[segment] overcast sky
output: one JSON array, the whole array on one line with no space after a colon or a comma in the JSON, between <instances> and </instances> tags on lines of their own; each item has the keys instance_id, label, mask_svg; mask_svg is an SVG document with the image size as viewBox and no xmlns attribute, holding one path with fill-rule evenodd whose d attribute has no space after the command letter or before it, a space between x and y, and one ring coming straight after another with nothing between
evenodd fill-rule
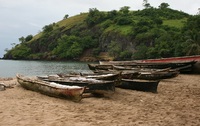
<instances>
[{"instance_id":1,"label":"overcast sky","mask_svg":"<svg viewBox=\"0 0 200 126\"><path fill-rule=\"evenodd\" d=\"M64 15L68 14L69 16L73 16L81 13L82 12L88 12L90 8L96 8L101 11L105 11L118 10L124 6L129 6L131 10L139 10L143 9L142 2L143 4L143 0L0 0L0 57L3 57L6 48L10 49L12 43L19 43L18 37L19 38L23 36L25 37L30 34L34 35L41 31L44 26L63 19ZM198 8L200 8L200 0L148 0L151 6L157 7L164 2L169 4L171 9L180 10L189 14L194 15L198 12Z\"/></svg>"}]
</instances>

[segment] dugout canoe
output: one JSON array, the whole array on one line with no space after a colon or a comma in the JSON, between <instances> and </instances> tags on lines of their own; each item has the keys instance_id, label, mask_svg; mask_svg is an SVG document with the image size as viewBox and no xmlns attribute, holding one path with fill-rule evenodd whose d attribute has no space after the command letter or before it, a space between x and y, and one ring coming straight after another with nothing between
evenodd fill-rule
<instances>
[{"instance_id":1,"label":"dugout canoe","mask_svg":"<svg viewBox=\"0 0 200 126\"><path fill-rule=\"evenodd\" d=\"M76 73L70 74L72 73L68 74L62 74L64 73L56 74L61 78L76 77L83 77L92 79L103 80L114 80L118 81L116 80L120 81L121 77L121 72L119 71L120 72L110 73Z\"/></svg>"},{"instance_id":2,"label":"dugout canoe","mask_svg":"<svg viewBox=\"0 0 200 126\"><path fill-rule=\"evenodd\" d=\"M117 87L125 89L129 89L134 90L148 92L157 93L157 88L160 81L158 80L148 80L132 79L122 79L121 84L117 86Z\"/></svg>"},{"instance_id":3,"label":"dugout canoe","mask_svg":"<svg viewBox=\"0 0 200 126\"><path fill-rule=\"evenodd\" d=\"M40 80L36 78L32 78L23 76L24 75L17 74L16 77L18 82L23 88L34 91L39 92L46 95L56 97L63 98L71 100L75 102L80 102L82 98L83 93L85 89L85 87L75 86L62 85L57 83L44 81Z\"/></svg>"},{"instance_id":4,"label":"dugout canoe","mask_svg":"<svg viewBox=\"0 0 200 126\"><path fill-rule=\"evenodd\" d=\"M161 64L165 65L163 64L168 64L168 66L175 69L178 67L180 68L182 67L185 69L180 69L180 72L195 73L200 73L200 55L192 55L194 56L190 56L174 57L165 58L155 59L148 59L140 60L124 61L100 61L98 62L102 65L122 65L127 64L125 65L138 64L143 64L141 63L148 64L152 64L152 65L149 66L153 67L153 64L157 64L161 63ZM187 69L183 67L187 66ZM170 66L169 65L172 65L172 67Z\"/></svg>"},{"instance_id":5,"label":"dugout canoe","mask_svg":"<svg viewBox=\"0 0 200 126\"><path fill-rule=\"evenodd\" d=\"M151 80L157 80L168 79L173 78L178 76L180 72L177 70L164 71L158 72L157 71L153 72L148 71L146 72L136 72L128 70L124 70L121 75L123 79L136 79Z\"/></svg>"},{"instance_id":6,"label":"dugout canoe","mask_svg":"<svg viewBox=\"0 0 200 126\"><path fill-rule=\"evenodd\" d=\"M119 84L120 82L121 81L109 80L99 80L92 78L88 78L81 76L72 76L66 77L52 76L48 76L48 78L43 78L44 81L53 82L58 83L64 85L68 85L72 86L74 85L82 87L86 87L84 93L91 93L97 95L107 96L114 93L115 91L115 86ZM42 79L41 76L40 79Z\"/></svg>"},{"instance_id":7,"label":"dugout canoe","mask_svg":"<svg viewBox=\"0 0 200 126\"><path fill-rule=\"evenodd\" d=\"M187 61L171 62L141 62L137 61L139 62L134 62L133 60L132 64L130 60L129 62L127 61L116 61L118 63L115 63L115 61L110 62L112 61L107 61L108 63L107 65L105 62L102 64L96 64L92 66L89 67L90 69L91 67L94 69L92 70L97 69L105 70L108 69L113 69L113 65L118 66L127 67L131 68L130 67L135 69L140 68L157 69L164 69L169 68L174 69L190 65L192 66L198 61Z\"/></svg>"}]
</instances>

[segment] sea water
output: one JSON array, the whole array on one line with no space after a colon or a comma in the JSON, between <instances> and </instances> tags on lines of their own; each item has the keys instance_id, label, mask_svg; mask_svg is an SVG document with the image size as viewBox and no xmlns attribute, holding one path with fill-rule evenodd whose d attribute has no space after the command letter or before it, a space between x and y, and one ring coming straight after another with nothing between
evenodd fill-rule
<instances>
[{"instance_id":1,"label":"sea water","mask_svg":"<svg viewBox=\"0 0 200 126\"><path fill-rule=\"evenodd\" d=\"M22 74L28 76L34 76L39 75L37 76L44 75L48 75L60 73L69 73L74 72L81 73L79 72L85 73L89 73L91 72L87 66L88 62L77 62L59 61L36 61L18 60L0 60L0 78L5 77L14 77L17 73Z\"/></svg>"}]
</instances>

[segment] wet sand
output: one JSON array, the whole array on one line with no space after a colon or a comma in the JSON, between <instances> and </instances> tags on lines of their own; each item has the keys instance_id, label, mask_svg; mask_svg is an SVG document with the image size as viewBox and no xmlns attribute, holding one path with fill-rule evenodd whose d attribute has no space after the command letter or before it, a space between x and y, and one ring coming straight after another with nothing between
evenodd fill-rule
<instances>
[{"instance_id":1,"label":"wet sand","mask_svg":"<svg viewBox=\"0 0 200 126\"><path fill-rule=\"evenodd\" d=\"M177 77L172 79L162 80L159 84L158 89L158 93L153 93L136 91L117 88L115 94L109 97L99 98L92 97L88 98L83 98L81 102L77 103L70 101L47 96L42 94L24 89L18 84L15 78L0 78L0 82L15 88L8 88L4 91L0 91L0 126L59 126L63 125L78 126L136 126L183 126L181 125L190 126L196 126L200 125L200 75L184 75L182 74Z\"/></svg>"}]
</instances>

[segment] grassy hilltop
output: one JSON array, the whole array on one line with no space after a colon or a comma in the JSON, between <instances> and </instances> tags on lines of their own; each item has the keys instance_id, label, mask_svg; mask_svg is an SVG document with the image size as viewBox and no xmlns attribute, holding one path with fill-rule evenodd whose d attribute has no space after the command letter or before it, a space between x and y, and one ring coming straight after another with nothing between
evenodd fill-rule
<instances>
[{"instance_id":1,"label":"grassy hilltop","mask_svg":"<svg viewBox=\"0 0 200 126\"><path fill-rule=\"evenodd\" d=\"M127 5L119 9L106 12L102 12L95 8L89 9L89 13L84 13L71 17L66 16L61 21L44 26L41 32L35 36L29 35L18 39L22 42L11 49L4 55L4 59L18 59L49 60L78 60L84 61L107 60L126 60L139 59L154 58L178 56L191 55L195 55L200 54L200 15L190 15L181 11L170 9L168 3L163 3L157 8L147 6L144 10L131 11Z\"/></svg>"}]
</instances>

